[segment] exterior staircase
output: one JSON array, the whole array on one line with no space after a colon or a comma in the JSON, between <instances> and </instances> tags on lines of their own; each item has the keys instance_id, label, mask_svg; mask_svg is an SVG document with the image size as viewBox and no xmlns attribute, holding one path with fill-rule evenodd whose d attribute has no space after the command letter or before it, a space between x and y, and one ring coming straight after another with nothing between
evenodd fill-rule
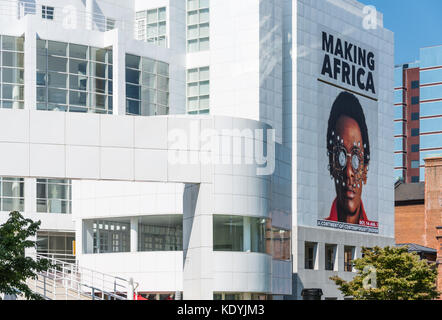
<instances>
[{"instance_id":1,"label":"exterior staircase","mask_svg":"<svg viewBox=\"0 0 442 320\"><path fill-rule=\"evenodd\" d=\"M76 263L68 262L64 260L59 260L47 255L42 255L36 254L34 258L38 260L41 259L47 259L51 263L51 267L47 271L38 273L36 278L26 280L29 288L47 300L132 300L138 296L136 289L137 284L132 281L99 272L86 268L81 267ZM22 300L25 297L17 297Z\"/></svg>"}]
</instances>

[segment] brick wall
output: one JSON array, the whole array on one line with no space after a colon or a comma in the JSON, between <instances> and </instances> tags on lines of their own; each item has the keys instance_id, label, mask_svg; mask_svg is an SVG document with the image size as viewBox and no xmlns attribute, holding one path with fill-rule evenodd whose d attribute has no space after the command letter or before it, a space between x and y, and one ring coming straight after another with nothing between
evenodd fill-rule
<instances>
[{"instance_id":1,"label":"brick wall","mask_svg":"<svg viewBox=\"0 0 442 320\"><path fill-rule=\"evenodd\" d=\"M442 225L442 157L432 158L425 159L425 224L426 246L437 249L439 244L436 238L437 234L437 227Z\"/></svg>"},{"instance_id":2,"label":"brick wall","mask_svg":"<svg viewBox=\"0 0 442 320\"><path fill-rule=\"evenodd\" d=\"M425 223L425 208L424 204L416 204L418 205L413 205L395 206L395 235L396 243L400 244L403 243L415 243L421 245L426 246Z\"/></svg>"},{"instance_id":3,"label":"brick wall","mask_svg":"<svg viewBox=\"0 0 442 320\"><path fill-rule=\"evenodd\" d=\"M437 263L438 273L437 286L438 290L441 294L439 297L440 300L442 300L442 229L442 225L436 228L437 232L438 247L437 248Z\"/></svg>"}]
</instances>

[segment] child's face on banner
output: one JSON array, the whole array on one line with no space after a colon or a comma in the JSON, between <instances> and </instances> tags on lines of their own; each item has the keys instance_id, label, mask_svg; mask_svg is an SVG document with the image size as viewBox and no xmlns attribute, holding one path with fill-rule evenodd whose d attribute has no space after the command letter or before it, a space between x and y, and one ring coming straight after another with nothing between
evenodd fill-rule
<instances>
[{"instance_id":1,"label":"child's face on banner","mask_svg":"<svg viewBox=\"0 0 442 320\"><path fill-rule=\"evenodd\" d=\"M343 141L343 145L348 156L339 160L346 164L343 173L343 181L335 184L338 204L338 212L346 216L359 216L359 211L361 203L362 186L366 181L365 167L363 161L359 163L356 157L351 156L355 145L360 147L360 151L364 152L363 142L360 128L357 122L352 118L343 115L338 118L336 125L336 133ZM362 181L359 177L361 176L360 172L362 172ZM360 169L356 169L359 165Z\"/></svg>"}]
</instances>

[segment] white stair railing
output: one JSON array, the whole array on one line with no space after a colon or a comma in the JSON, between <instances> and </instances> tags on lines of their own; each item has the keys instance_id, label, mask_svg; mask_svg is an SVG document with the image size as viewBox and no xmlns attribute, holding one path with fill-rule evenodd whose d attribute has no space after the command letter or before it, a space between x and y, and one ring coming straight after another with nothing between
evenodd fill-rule
<instances>
[{"instance_id":1,"label":"white stair railing","mask_svg":"<svg viewBox=\"0 0 442 320\"><path fill-rule=\"evenodd\" d=\"M99 300L133 300L137 295L136 287L138 284L125 279L100 272L87 268L81 267L77 264L53 258L49 255L43 255L37 254L33 257L38 260L42 259L46 259L51 263L51 267L47 271L38 273L37 279L29 279L28 283L33 290L45 299L56 300L70 300L74 299Z\"/></svg>"}]
</instances>

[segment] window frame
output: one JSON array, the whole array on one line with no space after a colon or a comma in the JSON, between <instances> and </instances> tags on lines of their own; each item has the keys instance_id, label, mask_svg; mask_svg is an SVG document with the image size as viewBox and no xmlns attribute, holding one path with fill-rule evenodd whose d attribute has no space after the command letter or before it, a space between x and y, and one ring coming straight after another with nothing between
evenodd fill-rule
<instances>
[{"instance_id":1,"label":"window frame","mask_svg":"<svg viewBox=\"0 0 442 320\"><path fill-rule=\"evenodd\" d=\"M54 20L55 8L51 6L43 5L42 6L42 19L49 20Z\"/></svg>"},{"instance_id":2,"label":"window frame","mask_svg":"<svg viewBox=\"0 0 442 320\"><path fill-rule=\"evenodd\" d=\"M165 115L169 114L170 102L170 73L169 71L170 65L166 62L132 54L126 52L126 61L125 65L126 71L126 75L131 72L138 73L138 84L133 81L129 82L127 76L125 82L126 86L139 87L138 99L133 96L128 96L128 92L126 89L126 115L142 116L161 115ZM167 85L163 88L158 85L160 78ZM155 79L153 87L151 79ZM132 63L129 59L133 59Z\"/></svg>"},{"instance_id":3,"label":"window frame","mask_svg":"<svg viewBox=\"0 0 442 320\"><path fill-rule=\"evenodd\" d=\"M158 46L167 48L169 47L168 42L168 13L167 6L163 6L161 7L151 8L141 11L136 12L136 25L135 38L142 41L146 42L151 43ZM156 20L149 20L149 11L156 11ZM149 28L155 28L155 33L149 36ZM164 17L161 17L160 11L164 11ZM164 28L164 32L160 32L160 27Z\"/></svg>"},{"instance_id":4,"label":"window frame","mask_svg":"<svg viewBox=\"0 0 442 320\"><path fill-rule=\"evenodd\" d=\"M52 179L40 178L36 180L36 210L38 213L61 214L72 214L72 181L69 179ZM67 197L54 197L49 194L49 189L63 186L67 191ZM51 210L52 208L52 202L57 203L57 201L65 204L65 210L55 211ZM40 197L39 187L44 189L44 197ZM45 210L42 210L42 204L45 208ZM66 196L66 190L65 193ZM63 208L63 206L60 207Z\"/></svg>"},{"instance_id":5,"label":"window frame","mask_svg":"<svg viewBox=\"0 0 442 320\"><path fill-rule=\"evenodd\" d=\"M208 0L206 6L201 6L202 1L196 0L186 0L186 47L188 53L204 51L210 50L210 3ZM196 33L197 35L193 37L189 37L189 29L197 29ZM196 14L195 21L189 21L190 14ZM201 35L201 29L206 28L207 26L207 35ZM196 7L192 8L188 5L193 1L196 3ZM207 20L201 20L202 13L207 15ZM197 44L195 50L191 49L190 44L195 44L193 43ZM204 45L203 47L202 42Z\"/></svg>"},{"instance_id":6,"label":"window frame","mask_svg":"<svg viewBox=\"0 0 442 320\"><path fill-rule=\"evenodd\" d=\"M347 272L354 272L354 263L356 251L356 247L352 246L349 246L345 245L344 248L344 271ZM350 258L349 256L350 254Z\"/></svg>"},{"instance_id":7,"label":"window frame","mask_svg":"<svg viewBox=\"0 0 442 320\"><path fill-rule=\"evenodd\" d=\"M24 109L25 98L24 89L25 84L24 61L24 43L25 39L22 37L17 37L2 35L0 37L0 70L1 68L0 77L0 108L11 109Z\"/></svg>"},{"instance_id":8,"label":"window frame","mask_svg":"<svg viewBox=\"0 0 442 320\"><path fill-rule=\"evenodd\" d=\"M25 208L25 190L24 178L19 178L4 176L0 176L0 211L9 212L15 211L24 212ZM11 184L15 183L19 184L18 189L19 187L19 195L17 196L13 194L13 189L11 189L10 195L5 192L6 191L5 186ZM10 200L11 204L11 208L5 209L5 203L8 203ZM18 200L18 207L14 207L14 199ZM10 186L13 187L13 185Z\"/></svg>"},{"instance_id":9,"label":"window frame","mask_svg":"<svg viewBox=\"0 0 442 320\"><path fill-rule=\"evenodd\" d=\"M318 259L317 255L318 249L318 243L315 242L305 241L304 246L304 269L307 270L317 270L318 268Z\"/></svg>"},{"instance_id":10,"label":"window frame","mask_svg":"<svg viewBox=\"0 0 442 320\"><path fill-rule=\"evenodd\" d=\"M187 69L186 76L186 110L188 114L195 114L210 113L210 66L200 66L202 67L191 68ZM208 89L208 92L204 94L201 94L201 89L202 85L206 85ZM189 94L189 88L195 87L197 91L196 94ZM197 103L197 107L190 107L190 101ZM201 101L207 101L208 106L202 106ZM194 79L189 76L191 73L196 74L196 78ZM202 74L204 75L202 78Z\"/></svg>"},{"instance_id":11,"label":"window frame","mask_svg":"<svg viewBox=\"0 0 442 320\"><path fill-rule=\"evenodd\" d=\"M46 80L36 85L37 95L37 110L53 110L71 112L90 112L104 114L113 114L113 73L113 59L112 48L100 48L67 42L60 42L42 39L37 39L37 77ZM55 72L67 76L66 85L64 88L58 88L66 91L66 101L61 103L55 102L51 102L49 92L52 88L49 84L49 74ZM66 65L63 70L51 70L49 59L62 59ZM49 51L49 46L57 43L66 45L61 55ZM97 91L92 83L97 79L106 81L105 88L106 92ZM97 95L104 96L104 106L96 104ZM85 94L86 95L85 102L78 102L78 99L70 99L76 95L80 97ZM96 74L97 66L104 68L104 74ZM84 54L80 51L81 57L75 49L80 49L84 50ZM85 65L85 70L78 68L82 65ZM77 85L73 85L72 81L77 81ZM100 59L101 55L104 59Z\"/></svg>"}]
</instances>

